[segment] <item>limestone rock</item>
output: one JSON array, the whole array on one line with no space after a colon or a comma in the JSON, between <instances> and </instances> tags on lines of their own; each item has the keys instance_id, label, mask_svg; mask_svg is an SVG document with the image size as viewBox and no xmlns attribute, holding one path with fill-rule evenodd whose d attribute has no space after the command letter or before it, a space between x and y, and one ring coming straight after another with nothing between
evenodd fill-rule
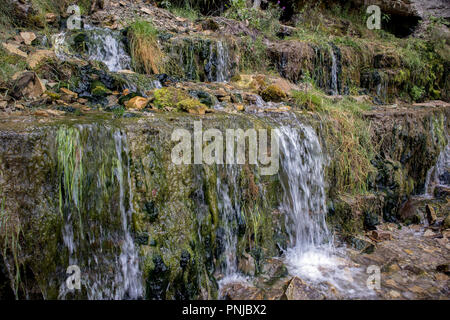
<instances>
[{"instance_id":1,"label":"limestone rock","mask_svg":"<svg viewBox=\"0 0 450 320\"><path fill-rule=\"evenodd\" d=\"M20 35L26 45L31 45L32 41L36 39L36 35L32 32L20 32Z\"/></svg>"},{"instance_id":2,"label":"limestone rock","mask_svg":"<svg viewBox=\"0 0 450 320\"><path fill-rule=\"evenodd\" d=\"M136 96L128 101L125 106L128 109L140 110L144 109L147 105L148 103L148 99L142 97Z\"/></svg>"},{"instance_id":3,"label":"limestone rock","mask_svg":"<svg viewBox=\"0 0 450 320\"><path fill-rule=\"evenodd\" d=\"M40 96L46 91L46 87L36 73L26 71L16 76L14 87L12 91L12 96L18 99L21 98L35 98Z\"/></svg>"},{"instance_id":4,"label":"limestone rock","mask_svg":"<svg viewBox=\"0 0 450 320\"><path fill-rule=\"evenodd\" d=\"M285 92L277 85L271 85L264 89L261 93L261 97L266 101L280 102L285 99L286 99L287 96Z\"/></svg>"},{"instance_id":5,"label":"limestone rock","mask_svg":"<svg viewBox=\"0 0 450 320\"><path fill-rule=\"evenodd\" d=\"M433 225L436 221L437 217L434 208L428 204L426 206L426 216L428 221L430 225Z\"/></svg>"},{"instance_id":6,"label":"limestone rock","mask_svg":"<svg viewBox=\"0 0 450 320\"><path fill-rule=\"evenodd\" d=\"M238 267L241 272L247 275L254 276L255 274L255 261L253 257L249 254L248 253L244 253L240 260L239 258L239 263Z\"/></svg>"},{"instance_id":7,"label":"limestone rock","mask_svg":"<svg viewBox=\"0 0 450 320\"><path fill-rule=\"evenodd\" d=\"M285 291L284 298L288 300L322 300L325 298L323 294L314 289L307 284L301 279L297 277L293 277L290 281Z\"/></svg>"},{"instance_id":8,"label":"limestone rock","mask_svg":"<svg viewBox=\"0 0 450 320\"><path fill-rule=\"evenodd\" d=\"M2 43L2 44L4 48L8 53L18 55L22 57L27 58L28 54L21 50L20 50L18 45L13 44L9 43Z\"/></svg>"},{"instance_id":9,"label":"limestone rock","mask_svg":"<svg viewBox=\"0 0 450 320\"><path fill-rule=\"evenodd\" d=\"M37 50L37 51L29 55L27 59L27 62L31 69L35 69L40 63L42 61L48 58L52 58L56 56L55 55L53 51L49 50Z\"/></svg>"}]
</instances>

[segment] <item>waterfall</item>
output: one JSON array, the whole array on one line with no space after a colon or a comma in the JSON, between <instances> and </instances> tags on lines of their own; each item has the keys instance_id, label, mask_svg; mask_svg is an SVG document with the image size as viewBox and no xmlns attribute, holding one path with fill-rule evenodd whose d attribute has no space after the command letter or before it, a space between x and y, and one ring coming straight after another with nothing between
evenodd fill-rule
<instances>
[{"instance_id":1,"label":"waterfall","mask_svg":"<svg viewBox=\"0 0 450 320\"><path fill-rule=\"evenodd\" d=\"M120 31L111 30L107 28L101 28L88 26L86 25L82 35L84 36L83 43L86 47L84 48L87 60L103 62L107 66L110 71L115 72L122 70L131 68L131 57L127 54ZM55 53L59 59L64 60L75 57L76 55L73 46L75 44L75 40L81 33L74 34L70 32L63 32L53 36L53 44L55 49Z\"/></svg>"},{"instance_id":2,"label":"waterfall","mask_svg":"<svg viewBox=\"0 0 450 320\"><path fill-rule=\"evenodd\" d=\"M364 270L357 268L345 258L345 249L335 247L333 235L328 229L326 222L326 199L324 173L326 163L318 137L313 129L297 121L295 127L284 126L280 128L280 148L281 162L280 181L282 186L283 194L281 199L280 210L286 217L286 227L289 237L290 243L285 253L285 262L290 273L315 284L320 288L327 288L330 284L349 297L368 297L373 296L374 292L366 287L366 275Z\"/></svg>"},{"instance_id":3,"label":"waterfall","mask_svg":"<svg viewBox=\"0 0 450 320\"><path fill-rule=\"evenodd\" d=\"M331 72L331 91L333 95L337 95L339 93L338 90L338 84L337 65L337 59L334 50L331 50L332 63Z\"/></svg>"},{"instance_id":4,"label":"waterfall","mask_svg":"<svg viewBox=\"0 0 450 320\"><path fill-rule=\"evenodd\" d=\"M211 42L210 53L207 64L205 66L208 81L223 82L228 81L230 77L229 67L229 53L228 48L220 39L215 42Z\"/></svg>"},{"instance_id":5,"label":"waterfall","mask_svg":"<svg viewBox=\"0 0 450 320\"><path fill-rule=\"evenodd\" d=\"M94 125L80 125L68 128L63 127L58 130L58 171L61 178L60 193L60 210L64 223L62 234L68 253L68 265L77 265L81 271L82 292L86 291L87 299L137 299L142 297L143 293L138 255L130 231L131 216L133 212L131 182L126 136L118 130ZM59 298L68 299L78 297L78 293L68 289L64 281L60 288Z\"/></svg>"},{"instance_id":6,"label":"waterfall","mask_svg":"<svg viewBox=\"0 0 450 320\"><path fill-rule=\"evenodd\" d=\"M424 196L428 198L432 198L433 196L434 187L437 185L450 186L450 142L442 151L439 156L436 163L427 173L425 184L425 191Z\"/></svg>"},{"instance_id":7,"label":"waterfall","mask_svg":"<svg viewBox=\"0 0 450 320\"><path fill-rule=\"evenodd\" d=\"M280 130L280 143L281 165L280 179L283 190L283 195L280 207L280 211L286 215L286 227L290 240L290 247L287 251L287 262L295 269L307 267L328 256L333 250L332 236L328 229L325 221L326 213L326 202L324 176L324 159L318 138L313 129L299 123L297 128L282 126Z\"/></svg>"}]
</instances>

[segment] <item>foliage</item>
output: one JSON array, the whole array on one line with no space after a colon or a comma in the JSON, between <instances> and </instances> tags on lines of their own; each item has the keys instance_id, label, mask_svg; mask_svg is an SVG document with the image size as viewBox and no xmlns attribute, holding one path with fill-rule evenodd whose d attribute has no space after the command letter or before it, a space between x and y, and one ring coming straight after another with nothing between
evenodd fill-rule
<instances>
[{"instance_id":1,"label":"foliage","mask_svg":"<svg viewBox=\"0 0 450 320\"><path fill-rule=\"evenodd\" d=\"M129 26L128 36L130 41L130 48L133 65L136 70L148 74L157 74L163 72L163 54L158 45L158 31L151 22L144 20L138 20Z\"/></svg>"}]
</instances>

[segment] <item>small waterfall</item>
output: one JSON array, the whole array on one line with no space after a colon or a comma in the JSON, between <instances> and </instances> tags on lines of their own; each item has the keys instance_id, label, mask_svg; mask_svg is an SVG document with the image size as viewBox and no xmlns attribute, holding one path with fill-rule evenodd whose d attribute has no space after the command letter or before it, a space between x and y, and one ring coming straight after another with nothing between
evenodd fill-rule
<instances>
[{"instance_id":1,"label":"small waterfall","mask_svg":"<svg viewBox=\"0 0 450 320\"><path fill-rule=\"evenodd\" d=\"M122 35L119 31L111 30L107 28L102 28L86 26L82 34L86 52L86 58L89 60L102 62L107 66L110 71L115 72L122 70L131 68L131 58L127 53L122 39ZM54 36L53 37L53 43L57 57L63 60L76 56L75 50L73 46L75 43L74 34L70 32L63 32ZM75 38L79 37L80 33L75 34Z\"/></svg>"},{"instance_id":2,"label":"small waterfall","mask_svg":"<svg viewBox=\"0 0 450 320\"><path fill-rule=\"evenodd\" d=\"M222 165L218 170L217 184L218 208L222 223L222 239L224 252L223 253L225 265L224 264L223 272L225 277L231 277L237 274L237 259L236 255L237 249L237 221L241 214L240 201L236 186L237 185L238 169L236 165Z\"/></svg>"},{"instance_id":3,"label":"small waterfall","mask_svg":"<svg viewBox=\"0 0 450 320\"><path fill-rule=\"evenodd\" d=\"M318 138L312 128L299 124L299 128L285 127L280 127L280 134L281 169L280 178L283 189L283 196L280 210L285 213L288 218L286 222L286 227L289 234L291 246L290 253L298 257L308 252L324 247L326 252L332 248L332 238L325 221L326 211L324 173L324 159Z\"/></svg>"},{"instance_id":4,"label":"small waterfall","mask_svg":"<svg viewBox=\"0 0 450 320\"><path fill-rule=\"evenodd\" d=\"M207 63L205 67L207 74L208 81L214 82L224 82L228 81L230 77L229 54L228 47L220 40L211 43L210 51L210 55Z\"/></svg>"},{"instance_id":5,"label":"small waterfall","mask_svg":"<svg viewBox=\"0 0 450 320\"><path fill-rule=\"evenodd\" d=\"M315 132L312 128L297 121L295 127L284 126L280 128L280 144L281 166L280 179L282 186L283 194L280 207L280 211L286 215L286 229L289 235L290 244L285 253L285 262L291 274L313 283L319 288L323 288L325 294L330 285L334 286L339 292L344 293L349 297L368 297L373 296L374 292L365 286L366 276L364 270L354 267L352 263L345 259L345 248L335 248L332 234L328 229L325 218L327 213L324 175L325 161L319 140Z\"/></svg>"},{"instance_id":6,"label":"small waterfall","mask_svg":"<svg viewBox=\"0 0 450 320\"><path fill-rule=\"evenodd\" d=\"M336 56L334 50L331 50L332 63L331 74L331 90L334 96L338 94L338 85L337 66L337 61Z\"/></svg>"},{"instance_id":7,"label":"small waterfall","mask_svg":"<svg viewBox=\"0 0 450 320\"><path fill-rule=\"evenodd\" d=\"M219 82L223 82L228 81L229 76L228 73L228 66L229 56L228 51L224 46L222 42L223 41L218 41L217 44L217 70L216 81Z\"/></svg>"},{"instance_id":8,"label":"small waterfall","mask_svg":"<svg viewBox=\"0 0 450 320\"><path fill-rule=\"evenodd\" d=\"M432 198L435 186L440 185L446 186L450 186L450 142L442 151L439 156L435 166L434 166L428 170L425 183L425 191L424 196L428 198Z\"/></svg>"},{"instance_id":9,"label":"small waterfall","mask_svg":"<svg viewBox=\"0 0 450 320\"><path fill-rule=\"evenodd\" d=\"M130 231L131 216L133 212L131 182L126 136L118 130L94 125L80 125L76 127L60 128L58 132L58 170L61 178L60 193L60 211L64 220L63 235L64 243L68 251L68 265L77 265L81 271L82 292L86 292L87 299L140 299L143 294L138 256ZM64 300L78 297L79 292L69 290L64 282L60 288L59 297Z\"/></svg>"}]
</instances>

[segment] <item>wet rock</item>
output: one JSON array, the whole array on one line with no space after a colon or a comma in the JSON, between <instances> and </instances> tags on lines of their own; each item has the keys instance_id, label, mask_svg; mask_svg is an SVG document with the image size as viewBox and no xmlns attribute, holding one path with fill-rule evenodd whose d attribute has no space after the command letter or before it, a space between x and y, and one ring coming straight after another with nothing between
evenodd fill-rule
<instances>
[{"instance_id":1,"label":"wet rock","mask_svg":"<svg viewBox=\"0 0 450 320\"><path fill-rule=\"evenodd\" d=\"M18 75L17 75L11 95L17 99L22 98L36 98L42 95L46 90L45 86L41 80L35 72L24 72Z\"/></svg>"},{"instance_id":2,"label":"wet rock","mask_svg":"<svg viewBox=\"0 0 450 320\"><path fill-rule=\"evenodd\" d=\"M157 208L155 205L154 201L147 201L144 206L145 206L145 211L150 222L152 223L156 221L158 217L158 213L159 213Z\"/></svg>"},{"instance_id":3,"label":"wet rock","mask_svg":"<svg viewBox=\"0 0 450 320\"><path fill-rule=\"evenodd\" d=\"M190 253L186 250L183 250L181 255L180 262L180 266L184 271L188 265L190 261L191 257Z\"/></svg>"},{"instance_id":4,"label":"wet rock","mask_svg":"<svg viewBox=\"0 0 450 320\"><path fill-rule=\"evenodd\" d=\"M364 219L363 224L365 229L368 230L375 230L377 225L381 224L380 223L379 216L375 213L371 211L365 211L364 214Z\"/></svg>"},{"instance_id":5,"label":"wet rock","mask_svg":"<svg viewBox=\"0 0 450 320\"><path fill-rule=\"evenodd\" d=\"M241 272L246 275L253 276L255 275L256 266L255 265L255 261L253 257L249 254L245 252L239 260L239 262L238 267Z\"/></svg>"},{"instance_id":6,"label":"wet rock","mask_svg":"<svg viewBox=\"0 0 450 320\"><path fill-rule=\"evenodd\" d=\"M416 224L420 223L421 219L421 213L419 209L419 202L413 199L409 199L411 200L406 201L399 211L399 216L400 220L408 224L412 223Z\"/></svg>"},{"instance_id":7,"label":"wet rock","mask_svg":"<svg viewBox=\"0 0 450 320\"><path fill-rule=\"evenodd\" d=\"M306 283L301 279L297 277L293 277L290 281L288 285L284 294L283 299L290 300L322 300L326 297L316 289L313 288Z\"/></svg>"},{"instance_id":8,"label":"wet rock","mask_svg":"<svg viewBox=\"0 0 450 320\"><path fill-rule=\"evenodd\" d=\"M264 299L264 295L263 291L255 287L242 283L233 283L225 285L221 292L222 297L226 300L260 300Z\"/></svg>"},{"instance_id":9,"label":"wet rock","mask_svg":"<svg viewBox=\"0 0 450 320\"><path fill-rule=\"evenodd\" d=\"M426 216L429 223L431 225L435 224L437 217L434 208L427 204L426 207Z\"/></svg>"},{"instance_id":10,"label":"wet rock","mask_svg":"<svg viewBox=\"0 0 450 320\"><path fill-rule=\"evenodd\" d=\"M439 199L444 199L448 197L450 197L450 188L446 186L440 185L436 185L434 189L434 196Z\"/></svg>"},{"instance_id":11,"label":"wet rock","mask_svg":"<svg viewBox=\"0 0 450 320\"><path fill-rule=\"evenodd\" d=\"M450 264L440 264L442 265L438 265L436 268L437 271L445 274L448 276L450 276Z\"/></svg>"},{"instance_id":12,"label":"wet rock","mask_svg":"<svg viewBox=\"0 0 450 320\"><path fill-rule=\"evenodd\" d=\"M286 267L283 262L279 259L271 258L266 260L265 260L261 269L262 278L264 279L265 283L269 285L274 283L281 278L282 278L288 275L288 271Z\"/></svg>"},{"instance_id":13,"label":"wet rock","mask_svg":"<svg viewBox=\"0 0 450 320\"><path fill-rule=\"evenodd\" d=\"M387 241L392 240L392 235L391 233L386 231L375 230L371 232L371 237L377 241Z\"/></svg>"},{"instance_id":14,"label":"wet rock","mask_svg":"<svg viewBox=\"0 0 450 320\"><path fill-rule=\"evenodd\" d=\"M449 229L450 227L450 214L447 214L446 218L444 219L442 227L444 228L442 229Z\"/></svg>"},{"instance_id":15,"label":"wet rock","mask_svg":"<svg viewBox=\"0 0 450 320\"><path fill-rule=\"evenodd\" d=\"M126 108L128 109L137 110L141 110L145 108L149 102L147 98L136 96L128 101L125 105Z\"/></svg>"}]
</instances>

